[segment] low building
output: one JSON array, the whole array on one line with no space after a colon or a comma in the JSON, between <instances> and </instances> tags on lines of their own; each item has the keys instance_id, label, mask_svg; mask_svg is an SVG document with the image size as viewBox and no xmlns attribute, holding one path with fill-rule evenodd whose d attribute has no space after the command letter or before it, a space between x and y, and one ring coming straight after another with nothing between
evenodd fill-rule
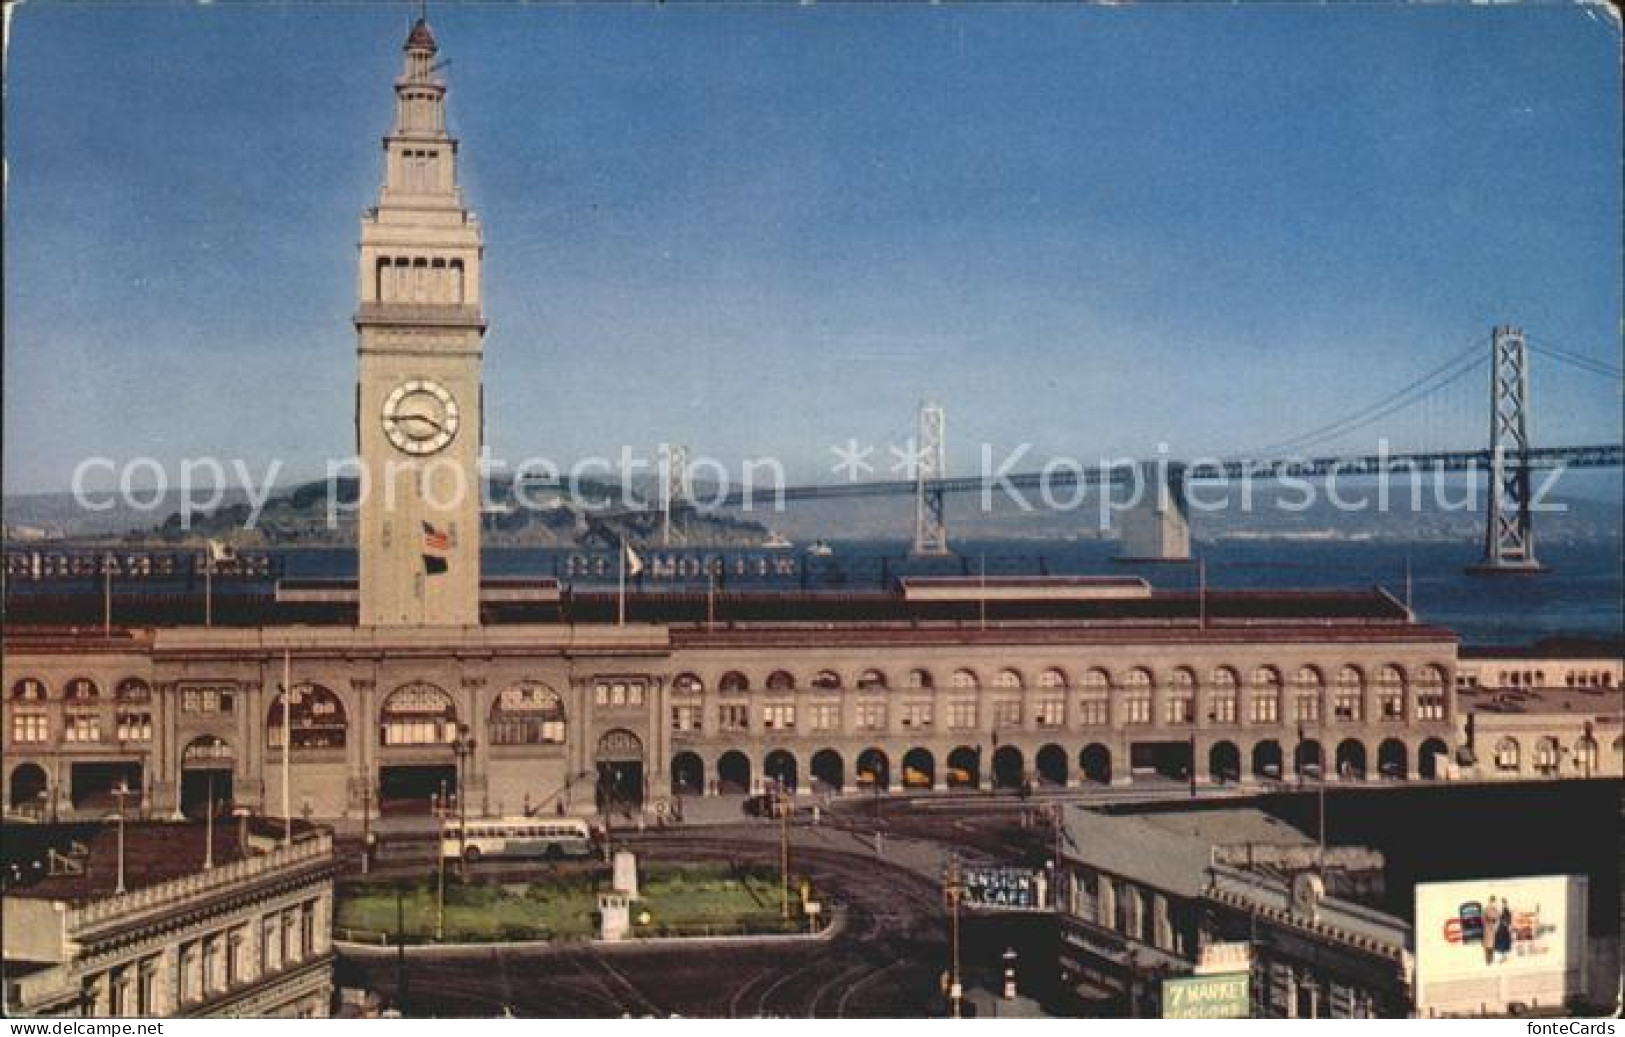
<instances>
[{"instance_id":1,"label":"low building","mask_svg":"<svg viewBox=\"0 0 1625 1037\"><path fill-rule=\"evenodd\" d=\"M281 824L244 820L218 823L107 822L73 825L7 824L4 835L3 902L4 1004L7 1015L106 1017L325 1017L333 995L331 935L335 866L331 832L298 823L285 843Z\"/></svg>"},{"instance_id":2,"label":"low building","mask_svg":"<svg viewBox=\"0 0 1625 1037\"><path fill-rule=\"evenodd\" d=\"M1200 976L1232 977L1229 1004L1208 1006L1210 1012L1259 1018L1357 1018L1408 1015L1410 924L1354 899L1381 887L1382 855L1362 847L1320 847L1302 833L1258 811L1246 809L1117 816L1070 806L1066 812L1060 878L1061 967L1080 995L1114 1014L1147 1017L1180 1014L1164 1001L1164 991Z\"/></svg>"},{"instance_id":3,"label":"low building","mask_svg":"<svg viewBox=\"0 0 1625 1037\"><path fill-rule=\"evenodd\" d=\"M1485 780L1539 780L1625 777L1625 693L1622 687L1622 660L1589 652L1556 652L1527 649L1465 649L1457 669L1457 695L1464 776Z\"/></svg>"}]
</instances>

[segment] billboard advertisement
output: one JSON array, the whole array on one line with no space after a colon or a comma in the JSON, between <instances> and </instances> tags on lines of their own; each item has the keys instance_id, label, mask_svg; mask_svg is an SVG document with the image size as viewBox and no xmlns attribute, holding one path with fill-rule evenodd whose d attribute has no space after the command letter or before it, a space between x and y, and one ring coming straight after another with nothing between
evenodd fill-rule
<instances>
[{"instance_id":1,"label":"billboard advertisement","mask_svg":"<svg viewBox=\"0 0 1625 1037\"><path fill-rule=\"evenodd\" d=\"M1017 868L999 867L966 867L963 872L965 903L966 907L1026 911L1040 911L1048 908L1046 890L1048 883L1042 873Z\"/></svg>"},{"instance_id":2,"label":"billboard advertisement","mask_svg":"<svg viewBox=\"0 0 1625 1037\"><path fill-rule=\"evenodd\" d=\"M1583 993L1587 930L1585 878L1576 875L1422 883L1416 887L1415 944L1415 999L1419 1015L1504 1013L1514 1003L1529 1007L1561 1007L1568 998Z\"/></svg>"},{"instance_id":3,"label":"billboard advertisement","mask_svg":"<svg viewBox=\"0 0 1625 1037\"><path fill-rule=\"evenodd\" d=\"M1162 1018L1167 1019L1215 1019L1248 1018L1250 1006L1250 972L1241 972L1216 975L1203 975L1163 979L1162 985Z\"/></svg>"}]
</instances>

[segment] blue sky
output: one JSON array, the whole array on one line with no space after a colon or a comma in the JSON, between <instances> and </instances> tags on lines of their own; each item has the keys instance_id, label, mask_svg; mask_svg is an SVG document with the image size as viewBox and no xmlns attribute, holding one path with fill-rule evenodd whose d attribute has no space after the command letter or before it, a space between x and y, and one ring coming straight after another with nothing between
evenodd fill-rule
<instances>
[{"instance_id":1,"label":"blue sky","mask_svg":"<svg viewBox=\"0 0 1625 1037\"><path fill-rule=\"evenodd\" d=\"M925 396L946 404L955 466L971 466L980 439L1087 459L1155 449L1186 457L1275 443L1384 396L1510 321L1557 346L1617 367L1621 304L1618 29L1599 13L1568 5L1133 6L435 6L430 11L443 51L467 197L487 226L487 431L498 456L563 461L671 440L724 460L775 455L799 478L827 479L832 443L898 441ZM377 194L399 51L414 3L71 6L34 2L15 12L8 55L5 489L61 490L83 456L235 457L308 475L351 449L356 221ZM1619 440L1619 388L1537 357L1537 439L1546 443ZM1475 375L1438 402L1394 419L1399 446L1481 446L1484 381Z\"/></svg>"}]
</instances>

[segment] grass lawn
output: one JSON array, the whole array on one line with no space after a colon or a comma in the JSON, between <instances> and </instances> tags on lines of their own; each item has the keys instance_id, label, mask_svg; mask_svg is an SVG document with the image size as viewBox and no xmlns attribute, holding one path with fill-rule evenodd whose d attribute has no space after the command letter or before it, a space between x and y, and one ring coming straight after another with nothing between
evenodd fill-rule
<instances>
[{"instance_id":1,"label":"grass lawn","mask_svg":"<svg viewBox=\"0 0 1625 1037\"><path fill-rule=\"evenodd\" d=\"M634 931L641 936L804 931L805 923L796 916L786 923L781 917L781 893L777 869L735 869L719 864L671 865L655 864L640 868L641 899L633 905ZM598 872L523 882L460 882L447 873L444 939L449 942L587 938L598 934L596 894L611 887L608 867ZM400 894L404 926L409 943L435 939L437 904L436 878L341 883L338 895L336 927L394 936L397 924L397 890ZM791 910L798 913L799 894L792 885Z\"/></svg>"}]
</instances>

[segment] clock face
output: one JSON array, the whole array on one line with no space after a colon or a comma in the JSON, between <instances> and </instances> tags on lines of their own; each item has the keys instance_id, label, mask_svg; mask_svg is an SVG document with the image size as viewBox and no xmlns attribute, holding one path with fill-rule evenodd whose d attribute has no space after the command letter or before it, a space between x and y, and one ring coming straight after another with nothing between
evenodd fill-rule
<instances>
[{"instance_id":1,"label":"clock face","mask_svg":"<svg viewBox=\"0 0 1625 1037\"><path fill-rule=\"evenodd\" d=\"M386 398L382 411L383 429L390 442L402 452L415 455L428 455L443 449L456 435L460 421L458 407L452 394L439 383L425 379L414 379L401 383Z\"/></svg>"}]
</instances>

